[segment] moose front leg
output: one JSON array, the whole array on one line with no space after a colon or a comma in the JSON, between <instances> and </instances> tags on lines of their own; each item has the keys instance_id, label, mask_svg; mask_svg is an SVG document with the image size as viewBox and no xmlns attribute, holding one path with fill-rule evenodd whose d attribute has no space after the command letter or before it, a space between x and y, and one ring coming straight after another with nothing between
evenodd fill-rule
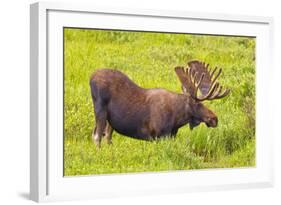
<instances>
[{"instance_id":1,"label":"moose front leg","mask_svg":"<svg viewBox=\"0 0 281 205\"><path fill-rule=\"evenodd\" d=\"M172 130L170 137L173 138L175 138L177 134L178 130L179 129L176 129Z\"/></svg>"}]
</instances>

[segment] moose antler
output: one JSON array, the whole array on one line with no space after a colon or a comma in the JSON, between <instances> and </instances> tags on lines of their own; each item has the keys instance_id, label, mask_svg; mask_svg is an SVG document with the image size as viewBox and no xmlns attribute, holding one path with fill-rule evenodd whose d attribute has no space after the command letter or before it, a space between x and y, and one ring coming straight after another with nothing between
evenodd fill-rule
<instances>
[{"instance_id":1,"label":"moose antler","mask_svg":"<svg viewBox=\"0 0 281 205\"><path fill-rule=\"evenodd\" d=\"M188 61L188 66L185 70L183 67L176 67L175 70L181 82L187 93L189 93L191 97L198 101L211 100L218 99L222 98L226 96L230 93L230 89L225 89L222 93L222 89L223 87L217 82L216 82L222 71L221 67L218 71L217 67L213 68L215 69L209 68L209 64L207 64L197 61L190 61L189 63ZM198 97L198 90L200 90L202 95Z\"/></svg>"},{"instance_id":2,"label":"moose antler","mask_svg":"<svg viewBox=\"0 0 281 205\"><path fill-rule=\"evenodd\" d=\"M183 68L185 67L177 66L175 69L175 71L177 75L181 82L183 90L185 90L183 91L187 93L191 93L193 92L195 88L194 89L194 85L191 80L188 76L185 69Z\"/></svg>"},{"instance_id":3,"label":"moose antler","mask_svg":"<svg viewBox=\"0 0 281 205\"><path fill-rule=\"evenodd\" d=\"M186 73L189 80L194 86L194 91L190 93L192 97L196 100L200 101L209 100L219 99L224 97L228 95L230 93L230 89L226 89L222 92L223 88L218 82L216 82L222 71L221 67L218 71L217 67L213 68L215 69L209 68L208 69L209 65L198 61L192 61L188 63L189 68L188 66ZM198 97L198 90L199 88L202 94L202 95ZM198 81L197 76L200 75L200 79Z\"/></svg>"}]
</instances>

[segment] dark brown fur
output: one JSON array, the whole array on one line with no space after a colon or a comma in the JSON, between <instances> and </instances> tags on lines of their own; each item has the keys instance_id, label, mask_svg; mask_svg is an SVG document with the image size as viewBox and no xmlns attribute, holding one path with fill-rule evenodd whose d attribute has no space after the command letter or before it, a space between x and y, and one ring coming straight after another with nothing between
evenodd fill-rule
<instances>
[{"instance_id":1,"label":"dark brown fur","mask_svg":"<svg viewBox=\"0 0 281 205\"><path fill-rule=\"evenodd\" d=\"M110 69L99 69L91 76L90 83L92 97L94 106L96 125L93 134L93 139L98 146L100 146L101 139L104 134L107 139L108 143L111 143L111 135L113 130L130 137L145 140L152 140L166 136L175 136L179 128L187 124L192 128L198 125L202 122L205 122L207 126L216 127L218 122L216 115L201 103L194 100L188 95L175 93L164 89L145 89L140 87L133 82L125 75L119 71Z\"/></svg>"}]
</instances>

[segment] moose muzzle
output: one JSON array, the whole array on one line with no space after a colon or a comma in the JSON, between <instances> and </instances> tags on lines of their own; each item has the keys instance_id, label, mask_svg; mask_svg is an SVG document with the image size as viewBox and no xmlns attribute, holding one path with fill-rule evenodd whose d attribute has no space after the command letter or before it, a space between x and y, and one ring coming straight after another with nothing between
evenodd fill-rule
<instances>
[{"instance_id":1,"label":"moose muzzle","mask_svg":"<svg viewBox=\"0 0 281 205\"><path fill-rule=\"evenodd\" d=\"M208 118L205 122L205 123L207 126L208 127L217 127L218 122L218 118L216 117L212 117L214 118Z\"/></svg>"}]
</instances>

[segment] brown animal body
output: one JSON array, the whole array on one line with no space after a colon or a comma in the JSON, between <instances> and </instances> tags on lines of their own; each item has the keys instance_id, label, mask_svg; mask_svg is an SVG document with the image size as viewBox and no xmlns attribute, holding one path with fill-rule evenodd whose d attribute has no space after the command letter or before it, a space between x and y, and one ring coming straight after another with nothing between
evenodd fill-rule
<instances>
[{"instance_id":1,"label":"brown animal body","mask_svg":"<svg viewBox=\"0 0 281 205\"><path fill-rule=\"evenodd\" d=\"M152 140L167 136L175 136L179 128L187 124L192 128L203 122L209 127L216 127L218 122L216 115L206 107L194 96L187 91L188 87L184 84L192 82L184 82L190 80L187 78L186 71L181 67L177 67L176 72L182 83L185 94L179 94L163 89L158 88L146 89L139 87L124 74L119 71L110 69L98 69L91 77L90 82L91 92L94 106L96 126L93 132L93 139L99 147L103 135L107 140L111 144L111 137L113 130L123 135L142 140Z\"/></svg>"}]
</instances>

